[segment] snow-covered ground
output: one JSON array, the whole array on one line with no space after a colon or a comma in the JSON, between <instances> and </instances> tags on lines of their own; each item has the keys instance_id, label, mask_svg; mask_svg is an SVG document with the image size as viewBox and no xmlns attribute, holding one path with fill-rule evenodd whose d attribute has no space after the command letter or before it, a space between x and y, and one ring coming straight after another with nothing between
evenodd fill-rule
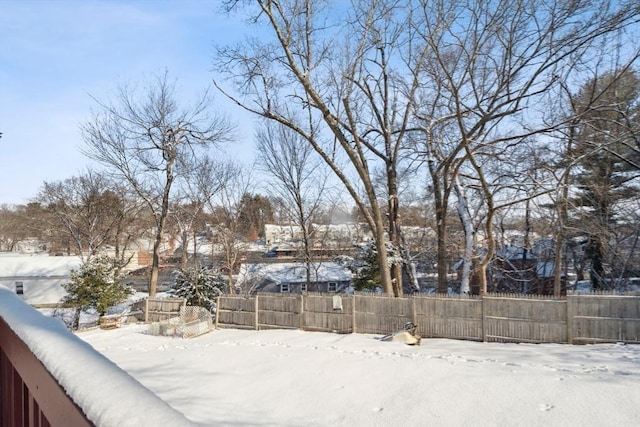
<instances>
[{"instance_id":1,"label":"snow-covered ground","mask_svg":"<svg viewBox=\"0 0 640 427\"><path fill-rule=\"evenodd\" d=\"M190 419L208 425L319 426L634 426L640 419L640 346L617 344L578 346L481 343L428 338L415 347L393 342L382 342L372 335L343 335L285 330L252 331L240 330L219 330L190 340L146 335L144 325L128 325L118 330L92 330L79 333L80 337Z\"/></svg>"}]
</instances>

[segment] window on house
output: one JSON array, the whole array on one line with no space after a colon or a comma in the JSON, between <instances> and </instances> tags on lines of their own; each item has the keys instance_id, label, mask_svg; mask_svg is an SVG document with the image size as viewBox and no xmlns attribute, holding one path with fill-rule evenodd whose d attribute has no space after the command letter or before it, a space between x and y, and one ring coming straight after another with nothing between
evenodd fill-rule
<instances>
[{"instance_id":1,"label":"window on house","mask_svg":"<svg viewBox=\"0 0 640 427\"><path fill-rule=\"evenodd\" d=\"M307 283L305 282L306 283L302 283L301 286L301 292L306 292L307 290Z\"/></svg>"},{"instance_id":2,"label":"window on house","mask_svg":"<svg viewBox=\"0 0 640 427\"><path fill-rule=\"evenodd\" d=\"M285 293L291 292L290 291L290 284L288 283L281 283L280 286L280 292Z\"/></svg>"},{"instance_id":3,"label":"window on house","mask_svg":"<svg viewBox=\"0 0 640 427\"><path fill-rule=\"evenodd\" d=\"M23 282L19 281L21 282L15 282L15 286L16 294L21 295L25 294L24 293L24 287Z\"/></svg>"},{"instance_id":4,"label":"window on house","mask_svg":"<svg viewBox=\"0 0 640 427\"><path fill-rule=\"evenodd\" d=\"M338 283L336 282L329 282L328 285L328 292L338 292Z\"/></svg>"}]
</instances>

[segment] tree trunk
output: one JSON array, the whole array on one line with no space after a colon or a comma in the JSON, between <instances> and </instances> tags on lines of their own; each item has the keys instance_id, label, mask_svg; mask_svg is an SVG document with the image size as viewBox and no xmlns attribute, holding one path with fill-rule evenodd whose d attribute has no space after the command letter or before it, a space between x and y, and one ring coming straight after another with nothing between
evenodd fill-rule
<instances>
[{"instance_id":1,"label":"tree trunk","mask_svg":"<svg viewBox=\"0 0 640 427\"><path fill-rule=\"evenodd\" d=\"M228 291L231 295L235 294L234 290L233 271L234 266L236 257L234 255L233 240L228 244L226 246L225 255L227 266L228 272L227 277L228 275Z\"/></svg>"},{"instance_id":2,"label":"tree trunk","mask_svg":"<svg viewBox=\"0 0 640 427\"><path fill-rule=\"evenodd\" d=\"M197 240L197 236L196 227L193 227L193 266L196 271L198 268L198 261Z\"/></svg>"},{"instance_id":3,"label":"tree trunk","mask_svg":"<svg viewBox=\"0 0 640 427\"><path fill-rule=\"evenodd\" d=\"M561 296L562 285L561 276L562 250L563 242L563 238L559 232L556 238L555 244L554 265L554 275L553 290L555 298Z\"/></svg>"},{"instance_id":4,"label":"tree trunk","mask_svg":"<svg viewBox=\"0 0 640 427\"><path fill-rule=\"evenodd\" d=\"M185 226L181 231L182 237L182 252L181 256L180 265L181 270L186 270L188 261L188 250L187 252L188 244L188 231Z\"/></svg>"},{"instance_id":5,"label":"tree trunk","mask_svg":"<svg viewBox=\"0 0 640 427\"><path fill-rule=\"evenodd\" d=\"M411 286L413 292L420 292L420 286L417 277L416 267L415 263L411 261L411 256L408 250L406 249L407 247L404 235L401 228L400 231L400 240L402 245L400 248L401 253L404 261L403 265Z\"/></svg>"},{"instance_id":6,"label":"tree trunk","mask_svg":"<svg viewBox=\"0 0 640 427\"><path fill-rule=\"evenodd\" d=\"M394 290L386 246L386 238L384 228L378 226L373 229L376 248L378 251L379 268L382 288L385 295L394 295ZM377 214L381 218L378 218L377 224L382 224L382 219L378 209Z\"/></svg>"},{"instance_id":7,"label":"tree trunk","mask_svg":"<svg viewBox=\"0 0 640 427\"><path fill-rule=\"evenodd\" d=\"M173 170L173 162L176 160L174 155L167 163L165 173L166 180L163 191L160 213L156 215L156 225L157 229L153 249L152 268L149 286L149 298L153 298L156 296L159 273L160 258L159 254L162 242L166 221L169 211L169 200L171 188L174 178L172 170ZM174 135L172 142L176 143ZM170 151L170 148L163 148Z\"/></svg>"},{"instance_id":8,"label":"tree trunk","mask_svg":"<svg viewBox=\"0 0 640 427\"><path fill-rule=\"evenodd\" d=\"M388 215L389 239L395 248L399 256L403 257L401 237L400 235L399 208L397 174L392 162L387 162L387 184L389 196L388 201ZM393 293L395 297L403 296L402 264L396 262L392 266L391 274L393 287ZM410 260L404 260L406 263Z\"/></svg>"},{"instance_id":9,"label":"tree trunk","mask_svg":"<svg viewBox=\"0 0 640 427\"><path fill-rule=\"evenodd\" d=\"M74 314L72 322L72 329L74 330L78 330L79 328L80 317L82 310L80 307L76 307L74 310Z\"/></svg>"},{"instance_id":10,"label":"tree trunk","mask_svg":"<svg viewBox=\"0 0 640 427\"><path fill-rule=\"evenodd\" d=\"M593 290L600 290L604 289L604 268L603 263L604 255L603 246L599 236L592 237L589 243L590 247L591 268L590 266L589 272Z\"/></svg>"},{"instance_id":11,"label":"tree trunk","mask_svg":"<svg viewBox=\"0 0 640 427\"><path fill-rule=\"evenodd\" d=\"M442 186L436 174L432 173L432 179L433 183L436 221L437 245L437 292L442 294L447 292L447 218L446 220L447 211Z\"/></svg>"},{"instance_id":12,"label":"tree trunk","mask_svg":"<svg viewBox=\"0 0 640 427\"><path fill-rule=\"evenodd\" d=\"M487 251L484 257L479 263L478 272L479 272L480 288L479 293L482 297L487 294L488 284L488 276L487 278L488 267L494 257L495 251L495 239L493 233L493 219L496 212L493 196L489 183L485 176L482 167L476 161L469 145L469 141L465 139L464 144L464 148L467 154L467 158L476 172L480 183L485 200L487 212L486 211L485 230L487 242Z\"/></svg>"},{"instance_id":13,"label":"tree trunk","mask_svg":"<svg viewBox=\"0 0 640 427\"><path fill-rule=\"evenodd\" d=\"M472 266L472 261L474 245L473 226L471 218L469 214L467 201L461 184L458 177L456 175L454 183L454 187L458 201L457 206L457 211L464 229L465 241L465 245L463 255L462 273L461 277L460 292L462 294L466 294L470 293L470 278Z\"/></svg>"},{"instance_id":14,"label":"tree trunk","mask_svg":"<svg viewBox=\"0 0 640 427\"><path fill-rule=\"evenodd\" d=\"M150 278L149 283L149 298L155 298L157 291L157 286L159 274L159 267L160 263L159 256L159 250L161 242L161 234L157 233L153 248L152 259L152 266Z\"/></svg>"},{"instance_id":15,"label":"tree trunk","mask_svg":"<svg viewBox=\"0 0 640 427\"><path fill-rule=\"evenodd\" d=\"M568 164L563 172L561 184L561 190L557 201L558 217L558 222L556 230L556 236L554 260L554 296L559 297L562 289L561 276L562 253L561 253L565 238L565 229L568 219L568 209L567 207L569 194L570 164ZM575 125L570 128L570 136L568 142L566 155L568 159L572 157L572 143L575 130Z\"/></svg>"}]
</instances>

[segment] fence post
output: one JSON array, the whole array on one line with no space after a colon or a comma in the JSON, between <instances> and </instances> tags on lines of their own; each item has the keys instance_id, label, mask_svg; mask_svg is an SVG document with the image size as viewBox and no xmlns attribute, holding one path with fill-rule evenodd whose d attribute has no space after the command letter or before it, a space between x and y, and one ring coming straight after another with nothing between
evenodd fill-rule
<instances>
[{"instance_id":1,"label":"fence post","mask_svg":"<svg viewBox=\"0 0 640 427\"><path fill-rule=\"evenodd\" d=\"M149 300L148 296L145 300L144 320L145 323L148 323L148 318L149 304Z\"/></svg>"},{"instance_id":2,"label":"fence post","mask_svg":"<svg viewBox=\"0 0 640 427\"><path fill-rule=\"evenodd\" d=\"M486 313L485 300L485 296L481 294L480 298L481 304L481 329L483 343L487 341L486 330Z\"/></svg>"},{"instance_id":3,"label":"fence post","mask_svg":"<svg viewBox=\"0 0 640 427\"><path fill-rule=\"evenodd\" d=\"M219 294L216 298L216 306L215 321L214 328L217 329L218 329L219 321L220 303L221 296Z\"/></svg>"},{"instance_id":4,"label":"fence post","mask_svg":"<svg viewBox=\"0 0 640 427\"><path fill-rule=\"evenodd\" d=\"M569 344L573 344L574 335L575 333L573 323L573 297L570 295L566 295L566 316L567 340Z\"/></svg>"},{"instance_id":5,"label":"fence post","mask_svg":"<svg viewBox=\"0 0 640 427\"><path fill-rule=\"evenodd\" d=\"M259 297L257 293L255 299L254 313L255 319L254 318L255 324L255 330L259 330L259 311L258 313L259 307L258 299Z\"/></svg>"},{"instance_id":6,"label":"fence post","mask_svg":"<svg viewBox=\"0 0 640 427\"><path fill-rule=\"evenodd\" d=\"M304 298L303 294L300 294L300 304L299 317L300 315L299 323L299 327L301 330L305 330L304 327Z\"/></svg>"},{"instance_id":7,"label":"fence post","mask_svg":"<svg viewBox=\"0 0 640 427\"><path fill-rule=\"evenodd\" d=\"M356 333L356 294L354 293L352 297L352 333Z\"/></svg>"}]
</instances>

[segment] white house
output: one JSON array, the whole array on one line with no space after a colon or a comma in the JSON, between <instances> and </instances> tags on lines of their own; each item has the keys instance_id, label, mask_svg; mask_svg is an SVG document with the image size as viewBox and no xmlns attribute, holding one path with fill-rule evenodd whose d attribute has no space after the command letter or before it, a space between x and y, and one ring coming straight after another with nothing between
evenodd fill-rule
<instances>
[{"instance_id":1,"label":"white house","mask_svg":"<svg viewBox=\"0 0 640 427\"><path fill-rule=\"evenodd\" d=\"M284 242L290 242L294 240L301 240L303 236L302 231L300 226L291 224L289 225L265 224L264 228L265 230L265 239L268 245L278 244Z\"/></svg>"},{"instance_id":2,"label":"white house","mask_svg":"<svg viewBox=\"0 0 640 427\"><path fill-rule=\"evenodd\" d=\"M319 224L312 224L311 229L312 239L317 242L324 242L327 246L329 242L353 244L352 243L372 240L372 235L367 226L363 224L353 223L345 223L343 224L331 224L327 225ZM287 225L265 224L264 228L265 232L265 240L268 246L281 244L287 242L301 241L303 237L301 226L291 224Z\"/></svg>"},{"instance_id":3,"label":"white house","mask_svg":"<svg viewBox=\"0 0 640 427\"><path fill-rule=\"evenodd\" d=\"M64 256L30 255L10 253L0 253L0 284L13 291L26 302L33 305L59 303L67 293L61 286L70 280L70 271L81 266L81 258L74 256Z\"/></svg>"}]
</instances>

